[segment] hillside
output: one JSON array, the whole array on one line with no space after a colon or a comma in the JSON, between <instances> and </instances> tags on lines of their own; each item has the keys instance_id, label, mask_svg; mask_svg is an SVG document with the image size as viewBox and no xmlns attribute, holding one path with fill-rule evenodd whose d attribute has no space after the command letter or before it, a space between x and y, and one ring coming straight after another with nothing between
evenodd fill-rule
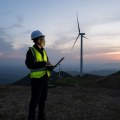
<instances>
[{"instance_id":1,"label":"hillside","mask_svg":"<svg viewBox=\"0 0 120 120\"><path fill-rule=\"evenodd\" d=\"M102 79L98 81L96 85L99 87L107 88L116 89L120 89L120 71L118 72L117 72L108 76L107 76Z\"/></svg>"},{"instance_id":2,"label":"hillside","mask_svg":"<svg viewBox=\"0 0 120 120\"><path fill-rule=\"evenodd\" d=\"M73 87L58 87L56 88L48 89L48 97L46 103L46 110L45 108L46 116L47 120L120 120L120 90L115 90L93 88ZM0 120L27 120L29 104L31 95L30 87L28 86L4 85L6 86L0 86ZM36 114L37 116L38 111L37 109Z\"/></svg>"},{"instance_id":3,"label":"hillside","mask_svg":"<svg viewBox=\"0 0 120 120\"><path fill-rule=\"evenodd\" d=\"M14 85L20 85L29 86L30 84L30 79L28 74L27 76L26 76L23 78L11 84ZM68 78L72 76L72 75L69 74L63 71L61 71L61 77L64 78ZM52 76L52 78L56 80L57 79L58 81L58 78L59 80L58 75L60 73L53 71Z\"/></svg>"},{"instance_id":4,"label":"hillside","mask_svg":"<svg viewBox=\"0 0 120 120\"><path fill-rule=\"evenodd\" d=\"M85 87L100 88L104 88L115 89L120 89L120 71L115 73L104 77L102 76L93 75L89 74L85 74L84 77L76 76L74 76L70 78L63 79L59 81L58 80L56 81L51 81L53 85L54 84L58 86L74 86L72 87L76 86Z\"/></svg>"},{"instance_id":5,"label":"hillside","mask_svg":"<svg viewBox=\"0 0 120 120\"><path fill-rule=\"evenodd\" d=\"M21 79L11 84L12 85L20 85L29 86L30 84L30 80L29 73L28 75Z\"/></svg>"},{"instance_id":6,"label":"hillside","mask_svg":"<svg viewBox=\"0 0 120 120\"><path fill-rule=\"evenodd\" d=\"M120 90L119 88L120 84L119 80L120 76L120 72L117 72L113 74L106 77L103 77L89 74L85 74L84 77L76 76L68 77L64 78L61 80L51 80L51 83L56 85L58 86L51 89L48 89L48 96L47 100L46 109L45 108L47 120L120 120ZM29 103L31 94L30 93L30 88L29 86L25 86L27 80L27 85L29 80L30 83L29 77L27 76L25 77L19 81L18 85L22 85L23 86L9 85L1 85L0 88L0 118L3 120L23 120L27 119ZM110 88L111 89L106 89L106 88ZM117 88L118 89L113 89L113 88Z\"/></svg>"},{"instance_id":7,"label":"hillside","mask_svg":"<svg viewBox=\"0 0 120 120\"><path fill-rule=\"evenodd\" d=\"M90 74L86 74L82 77L78 76L72 76L65 72L60 72L62 73L61 76L62 74L62 79L59 80L58 75L58 73L54 72L54 79L50 80L49 83L50 84L57 86L69 86L76 87L74 86L87 87L102 88L116 89L120 89L120 71L115 73L104 77L105 76L99 76ZM24 77L24 78L13 83L13 85L22 85L29 86L30 84L30 79L28 75Z\"/></svg>"},{"instance_id":8,"label":"hillside","mask_svg":"<svg viewBox=\"0 0 120 120\"><path fill-rule=\"evenodd\" d=\"M89 74L85 74L83 77L77 76L73 76L69 78L65 78L61 80L55 80L51 81L51 84L54 84L58 86L74 86L72 87L76 86L89 87L93 87L96 82L100 80L98 79L104 78L101 76L93 75Z\"/></svg>"}]
</instances>

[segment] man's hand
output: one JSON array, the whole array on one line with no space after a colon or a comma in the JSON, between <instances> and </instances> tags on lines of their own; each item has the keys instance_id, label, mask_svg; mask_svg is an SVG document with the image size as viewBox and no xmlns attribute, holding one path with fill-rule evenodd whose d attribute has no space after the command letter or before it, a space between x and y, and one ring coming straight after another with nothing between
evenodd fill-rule
<instances>
[{"instance_id":1,"label":"man's hand","mask_svg":"<svg viewBox=\"0 0 120 120\"><path fill-rule=\"evenodd\" d=\"M54 71L52 70L56 67L54 66L46 66L47 68L47 70L52 71Z\"/></svg>"},{"instance_id":2,"label":"man's hand","mask_svg":"<svg viewBox=\"0 0 120 120\"><path fill-rule=\"evenodd\" d=\"M52 66L52 65L49 61L48 63L47 61L46 66Z\"/></svg>"}]
</instances>

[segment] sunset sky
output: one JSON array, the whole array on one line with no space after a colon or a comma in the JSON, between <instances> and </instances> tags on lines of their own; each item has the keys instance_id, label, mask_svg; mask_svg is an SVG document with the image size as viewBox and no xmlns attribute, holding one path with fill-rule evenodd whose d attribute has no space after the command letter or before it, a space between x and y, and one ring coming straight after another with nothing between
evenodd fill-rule
<instances>
[{"instance_id":1,"label":"sunset sky","mask_svg":"<svg viewBox=\"0 0 120 120\"><path fill-rule=\"evenodd\" d=\"M78 16L80 25L81 32L85 32L86 36L89 39L84 39L84 70L93 70L97 68L103 69L110 68L120 68L120 58L120 0L0 0L0 60L0 65L24 65L25 56L27 51L29 47L33 45L33 43L30 37L32 31L36 30L40 30L42 33L46 35L45 40L46 38L46 44L45 48L52 63L56 63L64 55L65 59L62 65L63 70L69 69L70 71L75 70L79 71L80 55L80 40L79 38L72 52L71 51L72 46L78 34L77 24L76 11L78 12Z\"/></svg>"}]
</instances>

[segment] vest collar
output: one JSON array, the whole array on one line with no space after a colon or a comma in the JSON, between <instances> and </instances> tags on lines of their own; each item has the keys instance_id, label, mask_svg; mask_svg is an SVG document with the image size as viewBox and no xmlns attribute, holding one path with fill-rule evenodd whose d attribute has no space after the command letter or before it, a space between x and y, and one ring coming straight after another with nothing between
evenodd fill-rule
<instances>
[{"instance_id":1,"label":"vest collar","mask_svg":"<svg viewBox=\"0 0 120 120\"><path fill-rule=\"evenodd\" d=\"M37 50L42 52L44 49L45 48L40 48L35 44L32 46Z\"/></svg>"}]
</instances>

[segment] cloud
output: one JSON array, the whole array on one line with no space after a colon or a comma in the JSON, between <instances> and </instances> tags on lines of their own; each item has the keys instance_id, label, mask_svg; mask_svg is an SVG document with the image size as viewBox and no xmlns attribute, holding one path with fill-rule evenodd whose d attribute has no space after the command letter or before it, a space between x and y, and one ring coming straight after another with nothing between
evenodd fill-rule
<instances>
[{"instance_id":1,"label":"cloud","mask_svg":"<svg viewBox=\"0 0 120 120\"><path fill-rule=\"evenodd\" d=\"M50 38L52 39L50 41L52 42L48 44L50 45L47 47L52 48L53 48L60 51L62 53L70 53L71 51L71 49L75 40L77 36L78 35L73 33L75 32L67 31L69 32L61 32L54 34L54 38ZM75 46L75 49L78 48L78 47L79 39Z\"/></svg>"},{"instance_id":2,"label":"cloud","mask_svg":"<svg viewBox=\"0 0 120 120\"><path fill-rule=\"evenodd\" d=\"M24 27L22 23L23 23L23 17L21 16L15 16L15 20L14 20L15 22L13 24L6 26L0 28L0 37L2 40L2 42L6 42L7 45L9 43L11 48L15 50L16 50L20 49L26 45L27 45L27 42L29 42L25 40L29 37L25 37L32 31L23 29Z\"/></svg>"},{"instance_id":3,"label":"cloud","mask_svg":"<svg viewBox=\"0 0 120 120\"><path fill-rule=\"evenodd\" d=\"M120 29L119 27L116 27L120 25L120 24L119 20L118 22L105 22L100 24L92 25L89 29L89 33L93 33L95 36L95 34L99 35L107 33L109 34L112 33L110 34L114 34L118 33L118 32Z\"/></svg>"},{"instance_id":4,"label":"cloud","mask_svg":"<svg viewBox=\"0 0 120 120\"><path fill-rule=\"evenodd\" d=\"M7 41L10 37L10 36L6 31L4 28L0 28L0 52L5 52L14 50L12 48L12 47L11 43Z\"/></svg>"},{"instance_id":5,"label":"cloud","mask_svg":"<svg viewBox=\"0 0 120 120\"><path fill-rule=\"evenodd\" d=\"M0 60L2 58L6 58L6 56L7 56L14 51L12 48L11 44L8 42L7 42L2 38L0 38Z\"/></svg>"},{"instance_id":6,"label":"cloud","mask_svg":"<svg viewBox=\"0 0 120 120\"><path fill-rule=\"evenodd\" d=\"M0 52L0 56L4 55L2 54L4 53Z\"/></svg>"},{"instance_id":7,"label":"cloud","mask_svg":"<svg viewBox=\"0 0 120 120\"><path fill-rule=\"evenodd\" d=\"M17 50L14 49L12 43L13 45L13 42L8 40L11 38L11 35L7 33L7 29L3 28L0 28L0 59L4 61L5 61L9 62L7 61L18 59L18 60L23 59L25 59L25 55L28 48L29 47L25 45L21 46L24 48Z\"/></svg>"},{"instance_id":8,"label":"cloud","mask_svg":"<svg viewBox=\"0 0 120 120\"><path fill-rule=\"evenodd\" d=\"M87 46L86 48L84 44L84 54L87 55L101 54L109 53L114 52L119 52L120 50L120 46L118 45L119 46L108 45L110 46L103 45L105 46L92 46L88 48L90 49L87 49Z\"/></svg>"},{"instance_id":9,"label":"cloud","mask_svg":"<svg viewBox=\"0 0 120 120\"><path fill-rule=\"evenodd\" d=\"M23 22L23 18L20 16L16 16L14 20L13 19L13 24L12 22L8 24L10 25L7 25L7 24L3 26L4 25L0 25L4 27L0 27L0 38L2 35L2 39L4 36L5 41L8 40L6 41L11 40L13 40L17 33L18 34L20 32L23 27L22 22Z\"/></svg>"},{"instance_id":10,"label":"cloud","mask_svg":"<svg viewBox=\"0 0 120 120\"><path fill-rule=\"evenodd\" d=\"M11 30L16 28L19 29L23 28L23 24L22 26L23 21L23 17L19 16L16 16L15 18L15 22L13 24L6 27L7 30Z\"/></svg>"},{"instance_id":11,"label":"cloud","mask_svg":"<svg viewBox=\"0 0 120 120\"><path fill-rule=\"evenodd\" d=\"M0 27L0 38L5 40L11 36L7 33L5 28Z\"/></svg>"}]
</instances>

